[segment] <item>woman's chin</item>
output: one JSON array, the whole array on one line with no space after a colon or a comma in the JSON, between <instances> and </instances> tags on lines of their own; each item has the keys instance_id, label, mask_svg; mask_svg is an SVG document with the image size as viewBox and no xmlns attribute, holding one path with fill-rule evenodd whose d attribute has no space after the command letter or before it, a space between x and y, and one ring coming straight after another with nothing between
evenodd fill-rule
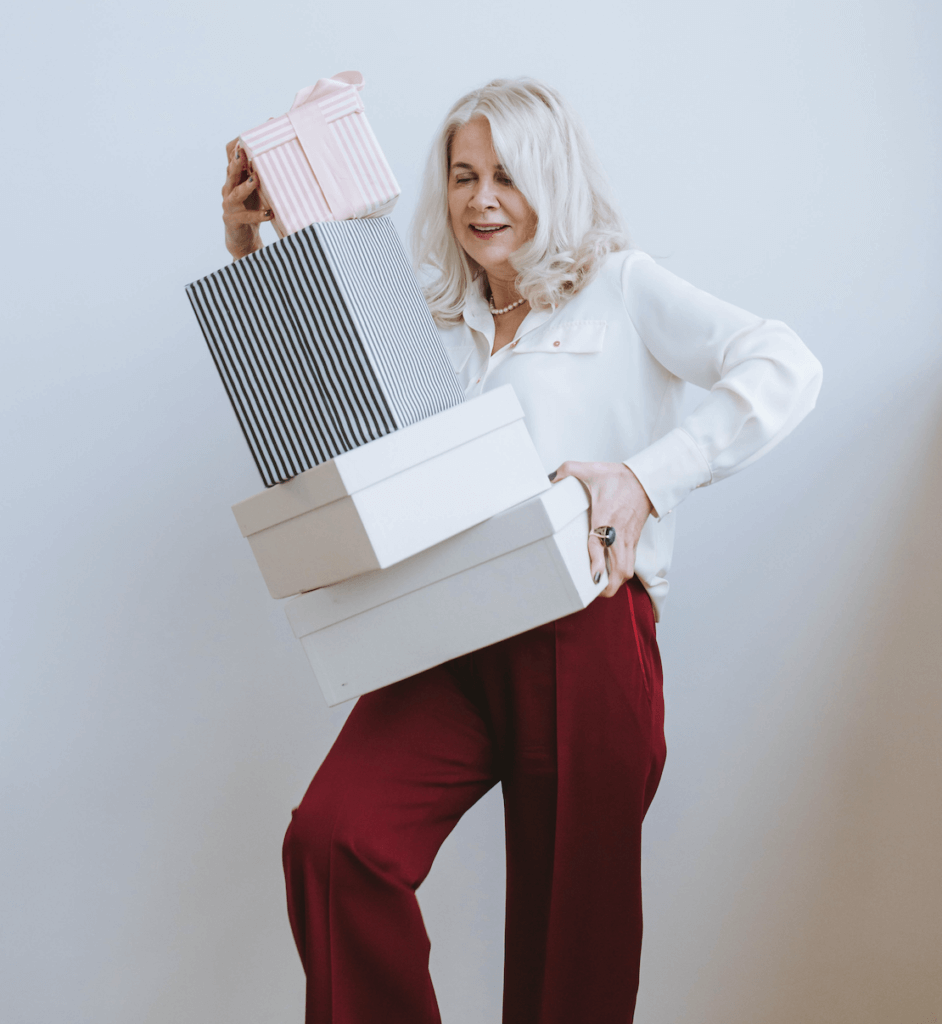
<instances>
[{"instance_id":1,"label":"woman's chin","mask_svg":"<svg viewBox=\"0 0 942 1024\"><path fill-rule=\"evenodd\" d=\"M498 250L485 246L466 247L465 251L487 274L497 273L506 276L509 272L513 277L515 273L509 263L509 259L512 254L512 250L502 249Z\"/></svg>"}]
</instances>

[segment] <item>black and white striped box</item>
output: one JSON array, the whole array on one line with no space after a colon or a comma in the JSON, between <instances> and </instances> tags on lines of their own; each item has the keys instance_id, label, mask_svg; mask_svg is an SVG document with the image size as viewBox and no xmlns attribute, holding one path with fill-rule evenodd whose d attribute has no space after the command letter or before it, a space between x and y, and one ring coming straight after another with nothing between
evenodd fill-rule
<instances>
[{"instance_id":1,"label":"black and white striped box","mask_svg":"<svg viewBox=\"0 0 942 1024\"><path fill-rule=\"evenodd\" d=\"M316 223L187 286L187 294L266 488L367 443L461 403L463 396L397 233L389 217Z\"/></svg>"}]
</instances>

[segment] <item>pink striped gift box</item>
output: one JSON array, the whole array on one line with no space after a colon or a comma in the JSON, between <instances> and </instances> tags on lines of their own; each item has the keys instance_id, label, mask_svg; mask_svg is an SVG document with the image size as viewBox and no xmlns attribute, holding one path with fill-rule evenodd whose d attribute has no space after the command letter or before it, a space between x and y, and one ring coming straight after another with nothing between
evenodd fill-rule
<instances>
[{"instance_id":1,"label":"pink striped gift box","mask_svg":"<svg viewBox=\"0 0 942 1024\"><path fill-rule=\"evenodd\" d=\"M317 81L315 85L299 91L288 113L241 134L240 141L258 178L262 203L274 212L274 227L281 238L313 223L384 215L393 208L401 191L365 116L360 94L364 77L358 72L348 71Z\"/></svg>"}]
</instances>

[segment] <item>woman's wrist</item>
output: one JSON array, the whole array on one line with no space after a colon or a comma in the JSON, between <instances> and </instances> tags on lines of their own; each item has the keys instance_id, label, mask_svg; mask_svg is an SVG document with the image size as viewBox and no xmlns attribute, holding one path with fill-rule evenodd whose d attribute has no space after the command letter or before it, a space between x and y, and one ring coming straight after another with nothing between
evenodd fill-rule
<instances>
[{"instance_id":1,"label":"woman's wrist","mask_svg":"<svg viewBox=\"0 0 942 1024\"><path fill-rule=\"evenodd\" d=\"M246 256L258 251L264 247L264 243L259 236L249 245L236 245L227 243L226 247L235 262L236 261Z\"/></svg>"}]
</instances>

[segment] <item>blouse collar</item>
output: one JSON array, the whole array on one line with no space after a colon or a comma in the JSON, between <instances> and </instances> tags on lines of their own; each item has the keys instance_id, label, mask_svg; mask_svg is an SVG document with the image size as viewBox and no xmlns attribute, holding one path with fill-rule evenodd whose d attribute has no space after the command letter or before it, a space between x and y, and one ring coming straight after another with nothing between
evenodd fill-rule
<instances>
[{"instance_id":1,"label":"blouse collar","mask_svg":"<svg viewBox=\"0 0 942 1024\"><path fill-rule=\"evenodd\" d=\"M495 332L494 319L485 296L485 278L482 274L470 286L466 293L462 316L468 326L485 337L489 344L489 352L493 347ZM519 326L515 335L515 341L544 324L555 313L557 306L547 307L531 308Z\"/></svg>"}]
</instances>

